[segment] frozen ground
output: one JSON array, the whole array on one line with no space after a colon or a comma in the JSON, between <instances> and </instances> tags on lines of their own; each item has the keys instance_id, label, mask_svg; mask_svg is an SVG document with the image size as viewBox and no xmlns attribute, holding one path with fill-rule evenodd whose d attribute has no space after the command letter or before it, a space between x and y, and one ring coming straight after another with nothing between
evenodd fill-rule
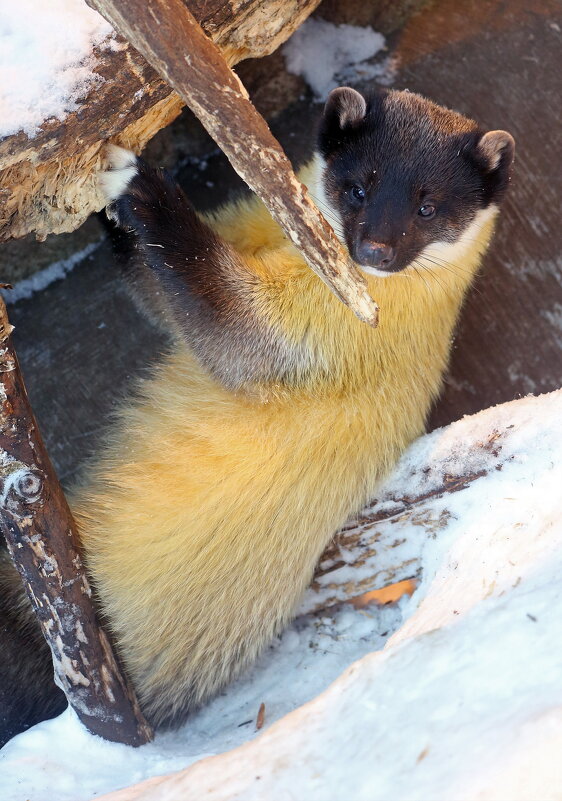
<instances>
[{"instance_id":1,"label":"frozen ground","mask_svg":"<svg viewBox=\"0 0 562 801\"><path fill-rule=\"evenodd\" d=\"M393 75L392 60L387 58L381 59L380 55L385 49L385 38L370 27L360 27L346 24L336 25L322 19L308 18L283 46L287 71L302 76L309 85L318 101L324 101L329 91L337 86L369 80L376 78L379 83L391 83ZM372 60L379 55L379 60Z\"/></svg>"},{"instance_id":2,"label":"frozen ground","mask_svg":"<svg viewBox=\"0 0 562 801\"><path fill-rule=\"evenodd\" d=\"M88 734L70 709L58 718L39 725L14 740L0 751L0 798L4 801L84 801L104 792L138 782L147 777L183 768L205 756L229 750L243 744L256 735L256 719L261 702L265 703L265 727L313 698L324 689L354 660L382 647L388 635L395 630L401 619L400 605L356 611L350 606L319 616L302 618L287 630L246 677L233 685L198 714L180 732L159 735L153 743L137 750L106 742Z\"/></svg>"},{"instance_id":3,"label":"frozen ground","mask_svg":"<svg viewBox=\"0 0 562 801\"><path fill-rule=\"evenodd\" d=\"M20 281L11 290L0 290L4 299L7 304L12 304L24 299L30 298L33 294L46 288L55 281L63 279L72 269L94 253L100 245L102 240L100 240L87 245L67 258L59 261L53 262L47 267Z\"/></svg>"},{"instance_id":4,"label":"frozen ground","mask_svg":"<svg viewBox=\"0 0 562 801\"><path fill-rule=\"evenodd\" d=\"M14 739L0 753L0 779L5 801L79 801L160 774L193 765L160 788L158 799L316 799L320 801L410 799L510 799L559 798L562 782L559 754L562 747L562 630L560 574L562 570L562 395L562 391L499 406L436 431L413 444L379 495L381 509L391 509L403 497L425 497L417 513L404 524L400 514L384 523L409 539L397 552L396 562L422 568L422 581L414 596L395 606L357 610L344 605L298 619L249 674L194 717L179 733L159 735L154 743L136 750L104 742L87 734L69 712ZM450 474L475 476L456 492L434 494ZM266 708L264 732L257 737L255 722L260 703ZM115 800L151 796L134 794L115 795Z\"/></svg>"}]
</instances>

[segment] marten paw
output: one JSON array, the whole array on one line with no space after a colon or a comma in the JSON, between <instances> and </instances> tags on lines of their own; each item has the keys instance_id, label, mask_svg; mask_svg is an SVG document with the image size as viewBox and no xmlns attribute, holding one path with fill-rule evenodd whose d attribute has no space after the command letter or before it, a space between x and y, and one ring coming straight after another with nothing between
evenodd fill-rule
<instances>
[{"instance_id":1,"label":"marten paw","mask_svg":"<svg viewBox=\"0 0 562 801\"><path fill-rule=\"evenodd\" d=\"M99 174L99 184L105 199L107 215L118 223L118 216L114 202L120 197L125 194L130 184L139 171L137 156L131 151L113 144L107 146L106 154L109 169Z\"/></svg>"}]
</instances>

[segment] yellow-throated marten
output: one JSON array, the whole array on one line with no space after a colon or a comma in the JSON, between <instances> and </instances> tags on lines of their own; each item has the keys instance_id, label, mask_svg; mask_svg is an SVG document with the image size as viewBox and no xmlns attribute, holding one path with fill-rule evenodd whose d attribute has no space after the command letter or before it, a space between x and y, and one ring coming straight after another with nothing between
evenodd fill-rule
<instances>
[{"instance_id":1,"label":"yellow-throated marten","mask_svg":"<svg viewBox=\"0 0 562 801\"><path fill-rule=\"evenodd\" d=\"M358 264L367 272L371 292L382 307L378 329L362 324L316 276L257 199L243 200L203 220L171 178L120 148L111 150L112 170L103 178L114 218L130 236L133 260L158 290L175 335L174 349L121 412L109 442L72 498L88 568L120 654L149 720L158 725L176 724L247 666L291 617L321 553L336 530L372 496L378 483L411 440L421 434L431 402L438 394L459 309L491 235L497 210L508 184L515 142L506 131L483 132L473 121L409 92L387 91L365 98L351 88L332 91L319 126L318 154L302 176ZM11 568L5 563L1 579L16 598ZM11 697L17 698L18 665L9 674ZM41 706L43 691L38 689L32 703Z\"/></svg>"}]
</instances>

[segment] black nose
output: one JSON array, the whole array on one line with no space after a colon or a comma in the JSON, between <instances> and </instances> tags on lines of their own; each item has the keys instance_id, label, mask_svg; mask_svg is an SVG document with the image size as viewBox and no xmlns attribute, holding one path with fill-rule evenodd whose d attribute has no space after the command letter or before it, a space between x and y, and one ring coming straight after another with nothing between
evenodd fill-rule
<instances>
[{"instance_id":1,"label":"black nose","mask_svg":"<svg viewBox=\"0 0 562 801\"><path fill-rule=\"evenodd\" d=\"M357 257L358 263L367 266L378 267L382 269L387 269L391 266L395 259L396 253L394 248L389 245L370 240L365 240L359 244L357 251Z\"/></svg>"}]
</instances>

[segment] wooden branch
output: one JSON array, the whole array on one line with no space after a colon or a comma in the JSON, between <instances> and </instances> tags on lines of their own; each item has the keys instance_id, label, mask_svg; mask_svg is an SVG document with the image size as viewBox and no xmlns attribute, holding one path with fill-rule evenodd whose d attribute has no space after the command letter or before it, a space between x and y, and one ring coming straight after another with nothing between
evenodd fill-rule
<instances>
[{"instance_id":1,"label":"wooden branch","mask_svg":"<svg viewBox=\"0 0 562 801\"><path fill-rule=\"evenodd\" d=\"M134 48L120 37L112 37L94 49L92 70L96 79L79 100L79 107L61 120L48 118L30 138L22 131L0 140L0 242L34 232L39 240L49 234L73 231L93 212L103 208L103 197L95 178L102 166L104 145L109 138L139 153L154 135L179 115L184 103ZM230 66L244 59L262 57L275 51L318 5L320 0L202 0L185 0L201 26L219 48ZM73 25L71 10L67 24Z\"/></svg>"},{"instance_id":2,"label":"wooden branch","mask_svg":"<svg viewBox=\"0 0 562 801\"><path fill-rule=\"evenodd\" d=\"M364 279L352 263L329 225L313 204L306 189L296 178L289 161L264 120L251 103L240 81L228 66L219 49L205 34L182 0L88 0L147 60L162 77L180 94L227 156L237 172L263 201L274 218L302 253L311 267L339 298L351 308L360 319L374 326L378 319L378 307L368 293Z\"/></svg>"},{"instance_id":3,"label":"wooden branch","mask_svg":"<svg viewBox=\"0 0 562 801\"><path fill-rule=\"evenodd\" d=\"M152 732L141 712L132 689L123 676L113 654L109 640L99 625L93 603L91 590L80 558L75 524L33 416L10 335L12 327L9 323L4 302L0 297L0 528L5 536L10 553L23 581L53 655L55 679L64 691L70 704L89 731L110 740L137 746L151 740Z\"/></svg>"},{"instance_id":4,"label":"wooden branch","mask_svg":"<svg viewBox=\"0 0 562 801\"><path fill-rule=\"evenodd\" d=\"M398 497L384 493L337 534L322 556L312 582L299 609L299 615L317 612L330 606L352 600L365 593L408 579L419 579L422 549L428 539L434 538L448 527L451 516L446 507L439 509L434 502L465 489L494 469L501 470L502 464L501 450L492 446L498 437L497 432L492 432L488 440L475 446L488 453L486 468L455 475L443 475L441 481L429 491L419 495ZM420 475L428 470L428 465L421 465L415 472Z\"/></svg>"}]
</instances>

